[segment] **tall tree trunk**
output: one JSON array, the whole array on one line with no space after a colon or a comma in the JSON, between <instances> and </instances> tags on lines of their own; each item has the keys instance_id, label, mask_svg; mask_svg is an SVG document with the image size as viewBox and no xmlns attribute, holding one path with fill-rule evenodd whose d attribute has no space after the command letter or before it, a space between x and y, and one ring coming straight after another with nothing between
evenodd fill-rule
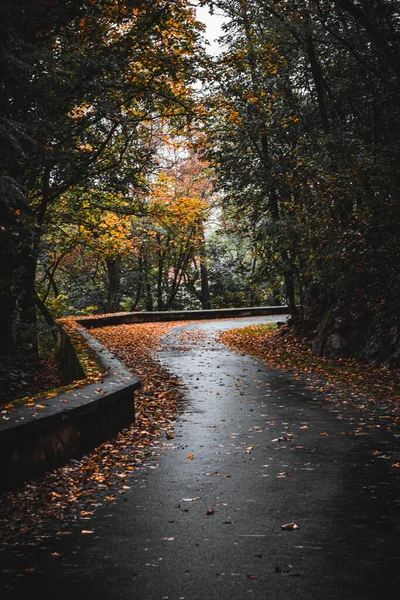
<instances>
[{"instance_id":1,"label":"tall tree trunk","mask_svg":"<svg viewBox=\"0 0 400 600\"><path fill-rule=\"evenodd\" d=\"M330 130L330 126L328 116L326 105L325 96L324 84L322 71L316 55L312 34L308 24L306 35L306 42L307 52L313 76L317 96L322 128L325 134L329 134Z\"/></svg>"},{"instance_id":2,"label":"tall tree trunk","mask_svg":"<svg viewBox=\"0 0 400 600\"><path fill-rule=\"evenodd\" d=\"M147 247L143 247L143 251L142 274L144 291L145 309L148 313L153 311L153 297L151 284L149 278L149 271L148 260Z\"/></svg>"},{"instance_id":3,"label":"tall tree trunk","mask_svg":"<svg viewBox=\"0 0 400 600\"><path fill-rule=\"evenodd\" d=\"M162 240L160 234L157 234L156 238L158 243L159 251L157 266L157 308L160 312L165 309L163 298L163 275L165 263L165 253L162 249ZM167 245L169 244L169 240L167 240Z\"/></svg>"},{"instance_id":4,"label":"tall tree trunk","mask_svg":"<svg viewBox=\"0 0 400 600\"><path fill-rule=\"evenodd\" d=\"M151 312L153 311L153 302L152 291L150 283L147 280L145 288L146 292L145 301L145 307L146 311Z\"/></svg>"},{"instance_id":5,"label":"tall tree trunk","mask_svg":"<svg viewBox=\"0 0 400 600\"><path fill-rule=\"evenodd\" d=\"M58 339L58 333L60 329L59 325L56 322L45 304L37 294L35 300L38 307L42 314L42 315L46 322L56 343Z\"/></svg>"},{"instance_id":6,"label":"tall tree trunk","mask_svg":"<svg viewBox=\"0 0 400 600\"><path fill-rule=\"evenodd\" d=\"M253 252L253 258L251 268L251 278L252 282L250 292L250 306L254 306L255 302L255 295L256 289L254 283L255 276L257 265L257 260L256 249L254 249Z\"/></svg>"},{"instance_id":7,"label":"tall tree trunk","mask_svg":"<svg viewBox=\"0 0 400 600\"><path fill-rule=\"evenodd\" d=\"M13 335L12 331L13 319L13 315L15 307L15 299L13 296L11 288L11 276L9 276L4 278L0 279L0 354L8 355L11 351L13 347Z\"/></svg>"},{"instance_id":8,"label":"tall tree trunk","mask_svg":"<svg viewBox=\"0 0 400 600\"><path fill-rule=\"evenodd\" d=\"M158 263L157 280L157 308L160 312L164 309L163 296L163 288L162 284L163 278L163 258L160 256Z\"/></svg>"},{"instance_id":9,"label":"tall tree trunk","mask_svg":"<svg viewBox=\"0 0 400 600\"><path fill-rule=\"evenodd\" d=\"M138 263L139 270L139 279L134 301L131 309L132 311L136 310L136 308L139 302L142 293L143 283L143 245L140 249L139 256L139 265Z\"/></svg>"},{"instance_id":10,"label":"tall tree trunk","mask_svg":"<svg viewBox=\"0 0 400 600\"><path fill-rule=\"evenodd\" d=\"M111 313L118 311L119 305L120 279L120 264L118 259L106 259L107 271L108 278L107 301L107 311Z\"/></svg>"},{"instance_id":11,"label":"tall tree trunk","mask_svg":"<svg viewBox=\"0 0 400 600\"><path fill-rule=\"evenodd\" d=\"M41 244L41 239L43 226L47 209L51 199L50 180L51 167L47 166L44 170L42 184L42 195L40 203L36 213L37 225L35 231L30 251L27 252L23 266L22 280L19 285L20 291L19 310L19 320L17 337L17 341L19 349L23 354L37 356L39 351L38 344L37 328L36 295L35 289L37 266Z\"/></svg>"},{"instance_id":12,"label":"tall tree trunk","mask_svg":"<svg viewBox=\"0 0 400 600\"><path fill-rule=\"evenodd\" d=\"M210 294L209 287L209 281L207 263L207 258L205 237L204 230L204 222L201 216L199 219L199 234L200 238L199 249L200 271L201 294L201 298L200 298L203 310L211 309L212 307Z\"/></svg>"},{"instance_id":13,"label":"tall tree trunk","mask_svg":"<svg viewBox=\"0 0 400 600\"><path fill-rule=\"evenodd\" d=\"M38 347L37 324L35 289L35 285L37 264L40 242L40 233L38 232L32 250L26 258L23 268L19 285L20 290L19 307L19 320L17 334L17 343L19 351L24 355L29 356L37 356L39 351Z\"/></svg>"},{"instance_id":14,"label":"tall tree trunk","mask_svg":"<svg viewBox=\"0 0 400 600\"><path fill-rule=\"evenodd\" d=\"M294 318L297 314L297 308L295 298L295 292L294 277L293 270L289 269L285 274L284 278L285 282L286 296L288 306L289 314Z\"/></svg>"}]
</instances>

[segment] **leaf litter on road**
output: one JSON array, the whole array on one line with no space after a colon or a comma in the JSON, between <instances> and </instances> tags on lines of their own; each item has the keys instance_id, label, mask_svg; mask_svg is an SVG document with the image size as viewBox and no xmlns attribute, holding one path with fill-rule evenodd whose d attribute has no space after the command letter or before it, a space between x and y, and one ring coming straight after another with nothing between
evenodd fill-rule
<instances>
[{"instance_id":1,"label":"leaf litter on road","mask_svg":"<svg viewBox=\"0 0 400 600\"><path fill-rule=\"evenodd\" d=\"M400 423L400 370L375 367L348 358L330 359L313 355L309 342L295 333L290 327L286 326L277 329L271 324L255 325L223 332L218 339L235 352L250 354L262 359L268 366L290 371L295 378L302 379L310 390L319 395L325 394L324 401L331 403L335 410L348 404L354 404L360 411L369 415L369 420L360 420L354 435L363 435L366 429L382 428L389 430ZM328 435L322 431L321 436Z\"/></svg>"},{"instance_id":2,"label":"leaf litter on road","mask_svg":"<svg viewBox=\"0 0 400 600\"><path fill-rule=\"evenodd\" d=\"M178 324L173 322L113 326L96 329L91 332L135 373L142 380L142 389L135 393L135 423L121 432L118 436L101 444L92 452L79 460L72 460L65 466L49 473L39 480L29 481L20 489L0 495L0 529L3 547L8 548L22 544L38 545L49 535L57 536L70 533L71 525L88 524L91 516L100 505L115 501L126 493L130 487L125 482L140 482L141 473L154 464L158 457L161 438L173 439L174 420L184 405L184 396L178 380L163 370L155 357L155 352L160 346L160 339ZM87 527L82 532L92 531Z\"/></svg>"}]
</instances>

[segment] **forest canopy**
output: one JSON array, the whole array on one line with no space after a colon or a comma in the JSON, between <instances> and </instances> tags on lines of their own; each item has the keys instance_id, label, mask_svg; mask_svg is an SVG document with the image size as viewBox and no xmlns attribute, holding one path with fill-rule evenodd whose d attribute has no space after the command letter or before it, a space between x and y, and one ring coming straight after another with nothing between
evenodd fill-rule
<instances>
[{"instance_id":1,"label":"forest canopy","mask_svg":"<svg viewBox=\"0 0 400 600\"><path fill-rule=\"evenodd\" d=\"M315 354L354 357L392 366L400 362L399 141L400 10L397 0L303 0L205 0L198 2L225 16L220 55L206 55L203 25L196 20L195 5L188 0L3 0L0 10L1 115L0 218L0 354L36 355L43 351L56 317L83 313L288 304L294 326L312 341Z\"/></svg>"},{"instance_id":2,"label":"forest canopy","mask_svg":"<svg viewBox=\"0 0 400 600\"><path fill-rule=\"evenodd\" d=\"M259 262L258 276L269 282L276 273L285 284L286 296L293 315L298 305L297 327L313 337L314 352L327 355L351 355L383 363L398 362L400 357L399 303L400 295L398 234L400 230L399 179L399 130L400 18L398 2L387 0L288 1L219 0L209 4L227 15L224 51L216 62L207 102L208 110L219 117L211 123L212 137L208 139L208 156L215 167L225 206L237 228L251 240Z\"/></svg>"}]
</instances>

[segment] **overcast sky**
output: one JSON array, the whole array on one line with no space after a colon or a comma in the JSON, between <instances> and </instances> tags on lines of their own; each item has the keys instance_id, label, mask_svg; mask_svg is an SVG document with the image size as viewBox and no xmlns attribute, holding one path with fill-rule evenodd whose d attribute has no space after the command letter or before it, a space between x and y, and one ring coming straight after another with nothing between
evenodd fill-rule
<instances>
[{"instance_id":1,"label":"overcast sky","mask_svg":"<svg viewBox=\"0 0 400 600\"><path fill-rule=\"evenodd\" d=\"M215 41L215 39L222 35L221 26L224 20L221 15L217 14L211 15L206 7L197 7L196 11L197 19L205 24L207 28L206 32L204 34L206 38L210 43L211 45L207 47L207 51L212 54L216 54L220 51L220 47Z\"/></svg>"}]
</instances>

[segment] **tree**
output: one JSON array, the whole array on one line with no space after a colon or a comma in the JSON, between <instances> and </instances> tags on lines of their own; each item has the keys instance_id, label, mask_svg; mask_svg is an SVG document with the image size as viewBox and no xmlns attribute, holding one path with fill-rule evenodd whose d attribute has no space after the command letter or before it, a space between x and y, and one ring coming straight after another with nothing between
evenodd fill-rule
<instances>
[{"instance_id":1,"label":"tree","mask_svg":"<svg viewBox=\"0 0 400 600\"><path fill-rule=\"evenodd\" d=\"M314 0L296 2L247 0L232 2L218 0L209 4L223 10L227 16L224 52L216 63L205 106L209 108L209 158L215 167L229 212L236 215L237 229L245 231L257 245L261 269L267 276L271 262L286 281L289 304L295 300L302 305L298 325L315 337L314 350L323 354L355 354L370 360L385 361L389 355L399 356L399 321L394 309L398 296L400 278L394 230L399 227L398 170L395 166L398 154L399 108L395 98L399 90L399 8L397 2L322 2ZM390 330L393 343L390 350L384 340Z\"/></svg>"},{"instance_id":2,"label":"tree","mask_svg":"<svg viewBox=\"0 0 400 600\"><path fill-rule=\"evenodd\" d=\"M39 261L39 287L43 301L54 307L61 306L72 312L84 308L83 302L98 306L101 311L114 312L120 309L121 301L129 311L139 306L152 310L155 302L159 311L176 306L177 297L185 286L188 302L202 303L203 307L209 303L204 227L210 208L212 185L206 165L200 160L180 141L158 130L160 145L153 159L158 161L157 171L138 187L118 193L107 192L98 187L86 190L79 186L65 193L47 214Z\"/></svg>"},{"instance_id":3,"label":"tree","mask_svg":"<svg viewBox=\"0 0 400 600\"><path fill-rule=\"evenodd\" d=\"M194 155L190 153L187 155L181 155L170 164L166 165L152 185L147 200L146 208L150 221L148 250L154 258L147 258L153 265L158 310L167 310L173 307L179 290L184 285L202 303L203 309L210 306L205 250L204 225L210 210L210 197L212 190L205 165ZM195 288L198 280L200 284L200 289ZM178 146L179 153L184 150Z\"/></svg>"},{"instance_id":4,"label":"tree","mask_svg":"<svg viewBox=\"0 0 400 600\"><path fill-rule=\"evenodd\" d=\"M253 236L255 246L260 246L260 241L264 239L264 251L269 244L269 252L275 263L279 260L279 270L285 282L287 299L292 313L296 311L295 289L296 229L291 227L292 200L287 180L288 174L294 166L293 146L296 140L296 101L288 85L289 70L287 60L273 44L275 40L267 41L259 36L255 24L259 15L252 3L240 1L223 6L232 18L226 28L227 49L215 67L214 80L206 104L212 105L208 157L217 167L221 189L224 193L225 204L232 212L236 211L238 226L244 234Z\"/></svg>"},{"instance_id":5,"label":"tree","mask_svg":"<svg viewBox=\"0 0 400 600\"><path fill-rule=\"evenodd\" d=\"M2 164L2 190L7 229L2 248L12 234L18 235L27 228L28 234L13 254L12 260L2 276L3 305L8 307L1 332L10 343L15 301L18 307L20 340L25 349L35 350L35 283L43 233L49 211L67 191L79 185L117 192L134 185L142 171L150 168L150 160L140 150L144 124L160 118L180 120L191 111L189 85L195 80L200 26L196 23L193 10L187 1L121 2L102 0L97 2L20 0L2 3L4 34L2 38L1 65L5 74L1 94L4 136L8 144L7 159ZM126 155L136 155L127 170Z\"/></svg>"}]
</instances>

